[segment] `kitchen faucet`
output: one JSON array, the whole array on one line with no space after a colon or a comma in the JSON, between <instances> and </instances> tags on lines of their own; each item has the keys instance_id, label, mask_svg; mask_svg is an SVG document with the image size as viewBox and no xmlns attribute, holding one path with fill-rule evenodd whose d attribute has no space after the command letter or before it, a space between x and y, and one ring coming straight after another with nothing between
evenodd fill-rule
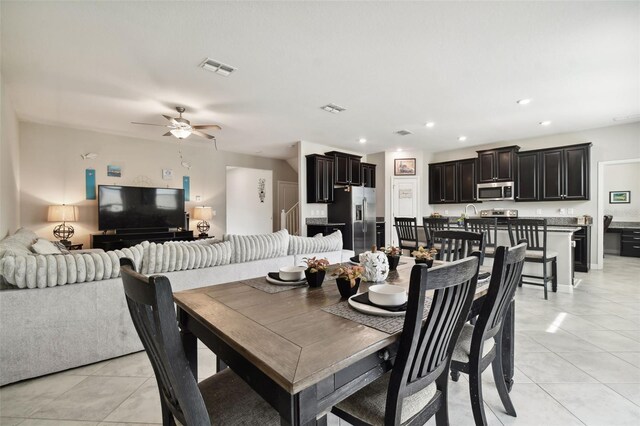
<instances>
[{"instance_id":1,"label":"kitchen faucet","mask_svg":"<svg viewBox=\"0 0 640 426\"><path fill-rule=\"evenodd\" d=\"M478 211L475 205L473 204L468 204L465 206L464 213L465 217L469 217L467 215L467 210L470 205L473 209L476 216L478 215Z\"/></svg>"}]
</instances>

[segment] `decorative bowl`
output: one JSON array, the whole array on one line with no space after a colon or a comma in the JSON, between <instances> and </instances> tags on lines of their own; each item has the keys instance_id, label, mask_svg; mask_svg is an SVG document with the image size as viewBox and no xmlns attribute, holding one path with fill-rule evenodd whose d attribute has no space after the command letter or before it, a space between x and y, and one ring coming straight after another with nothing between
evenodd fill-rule
<instances>
[{"instance_id":1,"label":"decorative bowl","mask_svg":"<svg viewBox=\"0 0 640 426\"><path fill-rule=\"evenodd\" d=\"M398 306L407 302L407 293L404 288L396 285L382 284L369 286L369 300L376 305L385 306Z\"/></svg>"},{"instance_id":2,"label":"decorative bowl","mask_svg":"<svg viewBox=\"0 0 640 426\"><path fill-rule=\"evenodd\" d=\"M279 276L281 280L286 281L298 281L303 280L305 276L304 271L306 270L306 266L287 266L279 268Z\"/></svg>"}]
</instances>

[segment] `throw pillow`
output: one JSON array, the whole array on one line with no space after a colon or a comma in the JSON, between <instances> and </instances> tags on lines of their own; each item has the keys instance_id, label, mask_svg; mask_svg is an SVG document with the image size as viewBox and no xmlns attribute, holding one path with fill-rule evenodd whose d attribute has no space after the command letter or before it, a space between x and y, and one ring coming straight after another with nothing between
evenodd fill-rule
<instances>
[{"instance_id":1,"label":"throw pillow","mask_svg":"<svg viewBox=\"0 0 640 426\"><path fill-rule=\"evenodd\" d=\"M61 254L61 250L52 242L45 239L40 238L33 244L32 244L31 248L34 253L45 255L57 254Z\"/></svg>"}]
</instances>

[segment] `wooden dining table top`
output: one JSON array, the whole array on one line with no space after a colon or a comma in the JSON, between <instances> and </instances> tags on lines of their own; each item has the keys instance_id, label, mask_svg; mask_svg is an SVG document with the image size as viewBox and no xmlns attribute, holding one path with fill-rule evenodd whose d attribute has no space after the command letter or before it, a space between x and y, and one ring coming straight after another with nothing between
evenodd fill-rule
<instances>
[{"instance_id":1,"label":"wooden dining table top","mask_svg":"<svg viewBox=\"0 0 640 426\"><path fill-rule=\"evenodd\" d=\"M322 308L344 301L339 294L335 280L327 274L324 284L317 289L306 286L271 294L245 284L246 280L210 286L174 293L174 300L178 306L217 335L285 390L293 394L313 385L359 360L389 346L399 339L400 333L389 334L328 312L323 312ZM390 272L386 282L408 288L411 268L414 264L413 258L403 258L396 271ZM476 290L475 299L486 295L487 285ZM361 283L361 291L368 288L367 283Z\"/></svg>"}]
</instances>

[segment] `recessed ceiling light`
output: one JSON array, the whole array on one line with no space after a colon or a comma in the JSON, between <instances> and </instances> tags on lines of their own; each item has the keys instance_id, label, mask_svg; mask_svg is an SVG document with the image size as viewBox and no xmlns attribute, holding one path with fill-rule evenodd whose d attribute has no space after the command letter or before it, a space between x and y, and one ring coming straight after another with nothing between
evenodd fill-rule
<instances>
[{"instance_id":1,"label":"recessed ceiling light","mask_svg":"<svg viewBox=\"0 0 640 426\"><path fill-rule=\"evenodd\" d=\"M404 136L414 134L411 131L404 129L394 132L399 135Z\"/></svg>"},{"instance_id":2,"label":"recessed ceiling light","mask_svg":"<svg viewBox=\"0 0 640 426\"><path fill-rule=\"evenodd\" d=\"M531 99L529 98L525 98L523 99L517 100L517 104L522 105L526 105L530 103L531 101Z\"/></svg>"},{"instance_id":3,"label":"recessed ceiling light","mask_svg":"<svg viewBox=\"0 0 640 426\"><path fill-rule=\"evenodd\" d=\"M339 106L331 103L321 107L321 109L331 113L338 113L342 112L346 110L346 108Z\"/></svg>"},{"instance_id":4,"label":"recessed ceiling light","mask_svg":"<svg viewBox=\"0 0 640 426\"><path fill-rule=\"evenodd\" d=\"M199 65L204 69L218 74L224 76L228 76L232 73L237 70L237 68L220 62L209 58L207 58Z\"/></svg>"},{"instance_id":5,"label":"recessed ceiling light","mask_svg":"<svg viewBox=\"0 0 640 426\"><path fill-rule=\"evenodd\" d=\"M360 138L359 141L359 143L363 144L367 142L368 141L364 138Z\"/></svg>"},{"instance_id":6,"label":"recessed ceiling light","mask_svg":"<svg viewBox=\"0 0 640 426\"><path fill-rule=\"evenodd\" d=\"M425 127L429 128L433 128L435 126L435 122L427 122L425 125Z\"/></svg>"},{"instance_id":7,"label":"recessed ceiling light","mask_svg":"<svg viewBox=\"0 0 640 426\"><path fill-rule=\"evenodd\" d=\"M551 124L551 121L546 120L544 121L539 122L539 125L546 126L547 126Z\"/></svg>"},{"instance_id":8,"label":"recessed ceiling light","mask_svg":"<svg viewBox=\"0 0 640 426\"><path fill-rule=\"evenodd\" d=\"M458 139L458 141L463 142L467 140L467 137L465 136L459 136Z\"/></svg>"}]
</instances>

